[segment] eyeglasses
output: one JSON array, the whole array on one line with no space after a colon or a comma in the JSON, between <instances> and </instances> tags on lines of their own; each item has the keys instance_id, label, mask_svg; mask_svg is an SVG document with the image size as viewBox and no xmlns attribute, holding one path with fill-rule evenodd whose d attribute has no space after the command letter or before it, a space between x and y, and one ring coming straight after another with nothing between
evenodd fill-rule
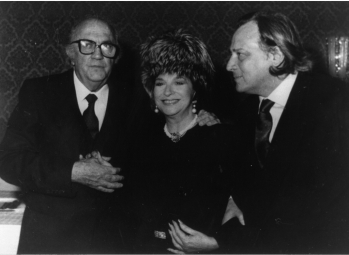
<instances>
[{"instance_id":1,"label":"eyeglasses","mask_svg":"<svg viewBox=\"0 0 349 255\"><path fill-rule=\"evenodd\" d=\"M94 53L96 49L96 48L100 48L101 52L102 55L107 58L116 58L119 50L118 46L112 43L106 42L102 43L99 45L95 42L91 40L83 39L79 40L78 40L71 42L71 44L76 43L78 43L80 53L84 55L90 55Z\"/></svg>"}]
</instances>

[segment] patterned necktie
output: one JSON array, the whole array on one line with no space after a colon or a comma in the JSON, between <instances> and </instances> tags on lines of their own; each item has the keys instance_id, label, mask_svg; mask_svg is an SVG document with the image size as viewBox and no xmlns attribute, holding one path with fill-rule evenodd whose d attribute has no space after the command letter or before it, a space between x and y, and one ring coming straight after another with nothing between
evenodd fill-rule
<instances>
[{"instance_id":1,"label":"patterned necktie","mask_svg":"<svg viewBox=\"0 0 349 255\"><path fill-rule=\"evenodd\" d=\"M256 123L255 138L255 147L257 156L260 165L263 169L265 161L270 145L269 138L270 132L272 128L272 117L270 113L270 110L274 104L274 102L273 102L268 99L264 99L261 104L260 109Z\"/></svg>"},{"instance_id":2,"label":"patterned necktie","mask_svg":"<svg viewBox=\"0 0 349 255\"><path fill-rule=\"evenodd\" d=\"M94 108L95 108L95 103L97 99L97 96L93 94L90 94L85 98L88 102L88 108L83 112L83 116L86 124L93 138L95 137L99 130L99 124L97 116L96 116Z\"/></svg>"}]
</instances>

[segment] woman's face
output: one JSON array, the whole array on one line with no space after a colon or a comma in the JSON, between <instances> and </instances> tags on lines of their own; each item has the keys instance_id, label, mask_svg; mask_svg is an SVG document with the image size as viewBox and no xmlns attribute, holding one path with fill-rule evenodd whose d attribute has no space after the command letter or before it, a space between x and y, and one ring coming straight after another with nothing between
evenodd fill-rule
<instances>
[{"instance_id":1,"label":"woman's face","mask_svg":"<svg viewBox=\"0 0 349 255\"><path fill-rule=\"evenodd\" d=\"M164 115L169 116L176 116L185 115L191 112L192 106L192 99L195 93L192 83L187 77L183 76L179 76L176 74L172 74L166 73L158 76L155 81L154 94L153 92L155 103L159 109Z\"/></svg>"}]
</instances>

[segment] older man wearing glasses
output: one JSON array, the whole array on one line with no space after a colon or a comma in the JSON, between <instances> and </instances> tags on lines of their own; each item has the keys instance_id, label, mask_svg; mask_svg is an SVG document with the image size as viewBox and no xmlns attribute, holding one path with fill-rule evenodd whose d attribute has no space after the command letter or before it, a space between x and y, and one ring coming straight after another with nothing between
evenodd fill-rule
<instances>
[{"instance_id":1,"label":"older man wearing glasses","mask_svg":"<svg viewBox=\"0 0 349 255\"><path fill-rule=\"evenodd\" d=\"M77 23L71 30L70 41L66 46L66 52L74 69L60 74L25 81L19 94L19 102L9 121L6 135L0 147L0 176L8 182L21 187L26 207L22 224L18 253L129 253L127 242L131 240L129 235L132 225L124 208L125 190L121 188L124 177L119 173L125 164L126 122L129 99L124 91L127 86L121 81L116 82L109 79L114 65L119 60L120 52L118 41L118 34L112 26L99 18L89 18ZM199 124L211 125L218 122L214 116L202 111L199 115ZM85 157L92 153L94 157Z\"/></svg>"},{"instance_id":2,"label":"older man wearing glasses","mask_svg":"<svg viewBox=\"0 0 349 255\"><path fill-rule=\"evenodd\" d=\"M119 83L115 86L109 79L114 64L118 61L120 54L116 31L107 23L100 19L91 18L83 20L73 27L70 36L70 43L66 47L66 52L74 69L61 74L27 80L24 83L19 94L19 102L10 119L7 133L0 148L0 173L2 178L22 188L26 208L23 220L18 253L126 253L124 240L126 235L121 226L126 222L123 210L121 182L125 178L119 174L122 164L122 139L124 132L126 98L121 89L123 85ZM89 159L83 156L97 150L101 153ZM112 154L120 157L107 162Z\"/></svg>"}]
</instances>

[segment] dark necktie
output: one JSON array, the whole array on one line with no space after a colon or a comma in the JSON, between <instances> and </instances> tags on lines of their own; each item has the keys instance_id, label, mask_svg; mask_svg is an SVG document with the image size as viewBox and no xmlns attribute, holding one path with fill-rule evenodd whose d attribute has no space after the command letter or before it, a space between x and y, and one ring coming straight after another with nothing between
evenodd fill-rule
<instances>
[{"instance_id":1,"label":"dark necktie","mask_svg":"<svg viewBox=\"0 0 349 255\"><path fill-rule=\"evenodd\" d=\"M274 102L273 102L268 99L264 99L261 104L260 109L256 123L255 140L255 146L257 157L262 168L264 167L265 160L270 146L269 138L270 132L272 128L272 117L270 113L270 110L274 104Z\"/></svg>"},{"instance_id":2,"label":"dark necktie","mask_svg":"<svg viewBox=\"0 0 349 255\"><path fill-rule=\"evenodd\" d=\"M94 108L95 108L95 103L97 99L97 96L93 94L89 94L86 98L86 99L88 102L88 108L83 112L83 116L87 126L93 138L95 137L99 130L99 124L97 116L96 116Z\"/></svg>"}]
</instances>

